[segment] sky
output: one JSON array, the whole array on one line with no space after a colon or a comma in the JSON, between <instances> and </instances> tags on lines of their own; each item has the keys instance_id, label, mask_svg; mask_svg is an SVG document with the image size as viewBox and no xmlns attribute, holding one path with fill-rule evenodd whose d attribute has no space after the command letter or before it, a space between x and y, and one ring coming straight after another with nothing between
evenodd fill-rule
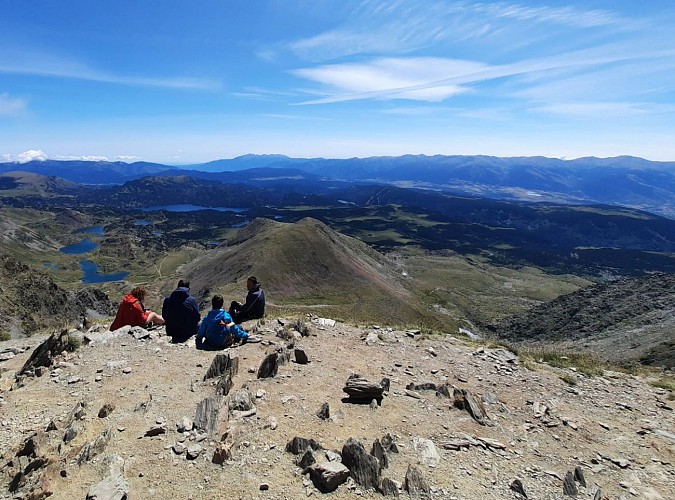
<instances>
[{"instance_id":1,"label":"sky","mask_svg":"<svg viewBox=\"0 0 675 500\"><path fill-rule=\"evenodd\" d=\"M416 154L576 157L632 155L659 161L675 161L675 0L554 1L326 0L124 0L106 1L0 0L0 161L26 161L32 159L98 159L154 162L183 165L248 154L283 154L294 157L340 158Z\"/></svg>"}]
</instances>

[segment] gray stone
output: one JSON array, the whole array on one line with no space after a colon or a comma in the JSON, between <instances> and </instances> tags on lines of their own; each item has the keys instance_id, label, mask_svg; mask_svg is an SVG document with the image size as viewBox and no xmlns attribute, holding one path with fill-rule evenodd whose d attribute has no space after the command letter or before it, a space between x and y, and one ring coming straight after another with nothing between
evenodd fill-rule
<instances>
[{"instance_id":1,"label":"gray stone","mask_svg":"<svg viewBox=\"0 0 675 500\"><path fill-rule=\"evenodd\" d=\"M214 451L212 458L212 463L219 465L221 465L232 458L231 448L231 444L223 443L219 443Z\"/></svg>"},{"instance_id":2,"label":"gray stone","mask_svg":"<svg viewBox=\"0 0 675 500\"><path fill-rule=\"evenodd\" d=\"M246 388L242 388L231 395L228 407L230 411L240 411L244 412L252 410L254 407L253 398L254 398L250 391Z\"/></svg>"},{"instance_id":3,"label":"gray stone","mask_svg":"<svg viewBox=\"0 0 675 500\"><path fill-rule=\"evenodd\" d=\"M180 420L176 422L176 428L177 432L181 433L188 432L192 430L194 425L193 421L189 418L185 416L180 419Z\"/></svg>"},{"instance_id":4,"label":"gray stone","mask_svg":"<svg viewBox=\"0 0 675 500\"><path fill-rule=\"evenodd\" d=\"M382 495L386 496L390 496L399 497L399 490L398 486L394 481L389 478L384 478L381 483L379 490Z\"/></svg>"},{"instance_id":5,"label":"gray stone","mask_svg":"<svg viewBox=\"0 0 675 500\"><path fill-rule=\"evenodd\" d=\"M172 447L173 451L178 455L181 455L186 452L187 448L185 444L181 443L175 443Z\"/></svg>"},{"instance_id":6,"label":"gray stone","mask_svg":"<svg viewBox=\"0 0 675 500\"><path fill-rule=\"evenodd\" d=\"M143 437L152 437L164 434L166 433L166 427L162 424L160 425L156 425L152 427L146 431Z\"/></svg>"},{"instance_id":7,"label":"gray stone","mask_svg":"<svg viewBox=\"0 0 675 500\"><path fill-rule=\"evenodd\" d=\"M318 450L323 448L318 442L313 439L308 439L299 437L295 437L290 441L288 442L285 448L285 451L297 455L304 453L306 449Z\"/></svg>"},{"instance_id":8,"label":"gray stone","mask_svg":"<svg viewBox=\"0 0 675 500\"><path fill-rule=\"evenodd\" d=\"M198 444L194 444L189 446L188 445L186 457L189 460L193 460L199 457L203 450L202 446Z\"/></svg>"},{"instance_id":9,"label":"gray stone","mask_svg":"<svg viewBox=\"0 0 675 500\"><path fill-rule=\"evenodd\" d=\"M67 428L64 435L63 440L64 443L68 443L74 439L78 434L78 430L73 426L71 424L71 426Z\"/></svg>"},{"instance_id":10,"label":"gray stone","mask_svg":"<svg viewBox=\"0 0 675 500\"><path fill-rule=\"evenodd\" d=\"M379 487L381 466L377 458L367 453L362 444L353 438L349 439L342 449L342 462L350 471L352 478L360 485L368 489L376 489Z\"/></svg>"},{"instance_id":11,"label":"gray stone","mask_svg":"<svg viewBox=\"0 0 675 500\"><path fill-rule=\"evenodd\" d=\"M414 498L418 497L425 498L429 498L430 488L423 476L420 470L409 464L405 476L404 489Z\"/></svg>"},{"instance_id":12,"label":"gray stone","mask_svg":"<svg viewBox=\"0 0 675 500\"><path fill-rule=\"evenodd\" d=\"M587 485L582 469L578 466L574 468L574 478L581 486L586 487Z\"/></svg>"},{"instance_id":13,"label":"gray stone","mask_svg":"<svg viewBox=\"0 0 675 500\"><path fill-rule=\"evenodd\" d=\"M239 363L239 357L231 357L230 354L224 354L220 353L215 356L203 379L205 381L211 378L219 377L229 372L232 379L238 373Z\"/></svg>"},{"instance_id":14,"label":"gray stone","mask_svg":"<svg viewBox=\"0 0 675 500\"><path fill-rule=\"evenodd\" d=\"M198 405L194 421L194 427L199 430L206 433L211 436L216 433L219 420L219 415L223 400L222 396L216 395L203 399Z\"/></svg>"},{"instance_id":15,"label":"gray stone","mask_svg":"<svg viewBox=\"0 0 675 500\"><path fill-rule=\"evenodd\" d=\"M297 461L297 465L304 470L308 467L316 463L317 462L315 454L311 448L307 448Z\"/></svg>"},{"instance_id":16,"label":"gray stone","mask_svg":"<svg viewBox=\"0 0 675 500\"><path fill-rule=\"evenodd\" d=\"M370 454L377 458L380 464L381 469L388 468L388 458L385 450L379 439L376 439L373 443L372 449Z\"/></svg>"},{"instance_id":17,"label":"gray stone","mask_svg":"<svg viewBox=\"0 0 675 500\"><path fill-rule=\"evenodd\" d=\"M264 378L270 378L276 376L278 371L279 361L279 357L278 353L274 352L266 356L263 360L258 370L257 375L257 379Z\"/></svg>"},{"instance_id":18,"label":"gray stone","mask_svg":"<svg viewBox=\"0 0 675 500\"><path fill-rule=\"evenodd\" d=\"M321 407L317 414L318 417L323 420L326 420L330 418L330 413L329 404L326 402L324 402Z\"/></svg>"},{"instance_id":19,"label":"gray stone","mask_svg":"<svg viewBox=\"0 0 675 500\"><path fill-rule=\"evenodd\" d=\"M576 497L578 493L578 489L574 480L574 474L568 471L563 481L563 494L567 496L571 496Z\"/></svg>"},{"instance_id":20,"label":"gray stone","mask_svg":"<svg viewBox=\"0 0 675 500\"><path fill-rule=\"evenodd\" d=\"M469 390L456 388L454 390L454 400L453 405L457 408L467 410L469 414L473 417L475 421L482 425L490 426L494 425L487 414L487 413L480 398L475 397Z\"/></svg>"},{"instance_id":21,"label":"gray stone","mask_svg":"<svg viewBox=\"0 0 675 500\"><path fill-rule=\"evenodd\" d=\"M101 408L98 413L98 417L101 418L105 418L110 415L115 408L115 405L112 403L105 403Z\"/></svg>"},{"instance_id":22,"label":"gray stone","mask_svg":"<svg viewBox=\"0 0 675 500\"><path fill-rule=\"evenodd\" d=\"M431 440L420 437L413 437L413 446L421 462L427 465L435 467L439 464L441 458L434 444Z\"/></svg>"},{"instance_id":23,"label":"gray stone","mask_svg":"<svg viewBox=\"0 0 675 500\"><path fill-rule=\"evenodd\" d=\"M112 429L107 429L100 435L92 441L84 445L80 452L76 457L76 461L78 465L89 462L89 461L103 452L112 437Z\"/></svg>"},{"instance_id":24,"label":"gray stone","mask_svg":"<svg viewBox=\"0 0 675 500\"><path fill-rule=\"evenodd\" d=\"M332 492L338 488L338 486L346 481L350 474L350 470L344 465L338 462L322 462L313 464L309 469L310 477L315 487L324 493Z\"/></svg>"},{"instance_id":25,"label":"gray stone","mask_svg":"<svg viewBox=\"0 0 675 500\"><path fill-rule=\"evenodd\" d=\"M295 359L296 363L301 364L308 364L309 360L307 355L303 349L295 348L294 351Z\"/></svg>"},{"instance_id":26,"label":"gray stone","mask_svg":"<svg viewBox=\"0 0 675 500\"><path fill-rule=\"evenodd\" d=\"M515 479L510 485L510 489L520 495L524 498L527 498L522 481L519 479Z\"/></svg>"},{"instance_id":27,"label":"gray stone","mask_svg":"<svg viewBox=\"0 0 675 500\"><path fill-rule=\"evenodd\" d=\"M86 497L87 500L125 500L129 497L130 486L123 474L124 460L119 456L113 455L106 460L109 467L108 475L100 482L90 488Z\"/></svg>"}]
</instances>

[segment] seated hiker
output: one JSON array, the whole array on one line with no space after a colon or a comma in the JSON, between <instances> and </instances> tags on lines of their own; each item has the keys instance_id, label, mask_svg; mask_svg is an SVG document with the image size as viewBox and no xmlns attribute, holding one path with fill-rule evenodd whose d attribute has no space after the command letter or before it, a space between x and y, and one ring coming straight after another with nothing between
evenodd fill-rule
<instances>
[{"instance_id":1,"label":"seated hiker","mask_svg":"<svg viewBox=\"0 0 675 500\"><path fill-rule=\"evenodd\" d=\"M131 292L124 297L118 308L115 319L109 329L113 331L127 325L145 327L149 324L156 324L160 325L165 323L164 318L158 314L144 308L143 302L147 295L147 291L143 287L137 286Z\"/></svg>"},{"instance_id":2,"label":"seated hiker","mask_svg":"<svg viewBox=\"0 0 675 500\"><path fill-rule=\"evenodd\" d=\"M189 293L190 282L181 279L178 283L176 290L173 291L170 296L165 298L163 303L162 314L165 321L167 335L172 337L173 342L182 342L186 340L197 333L198 325L200 318L199 308L197 302Z\"/></svg>"},{"instance_id":3,"label":"seated hiker","mask_svg":"<svg viewBox=\"0 0 675 500\"><path fill-rule=\"evenodd\" d=\"M250 276L247 280L247 289L248 291L244 305L237 301L233 301L228 312L231 316L237 325L248 320L262 318L264 314L265 304L265 295L260 284L255 276Z\"/></svg>"},{"instance_id":4,"label":"seated hiker","mask_svg":"<svg viewBox=\"0 0 675 500\"><path fill-rule=\"evenodd\" d=\"M219 349L229 347L237 340L240 340L242 344L247 342L248 338L247 332L233 322L231 317L223 308L224 300L221 295L215 295L212 299L212 309L202 320L196 339L197 348L206 348Z\"/></svg>"}]
</instances>

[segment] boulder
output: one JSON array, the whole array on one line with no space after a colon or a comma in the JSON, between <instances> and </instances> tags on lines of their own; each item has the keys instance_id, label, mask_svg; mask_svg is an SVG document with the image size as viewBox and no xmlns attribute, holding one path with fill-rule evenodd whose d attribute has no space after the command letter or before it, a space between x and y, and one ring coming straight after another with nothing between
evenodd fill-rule
<instances>
[{"instance_id":1,"label":"boulder","mask_svg":"<svg viewBox=\"0 0 675 500\"><path fill-rule=\"evenodd\" d=\"M380 475L381 467L377 458L367 453L362 444L353 438L349 439L342 449L342 462L349 470L352 477L358 484L367 489L378 489L380 482Z\"/></svg>"},{"instance_id":2,"label":"boulder","mask_svg":"<svg viewBox=\"0 0 675 500\"><path fill-rule=\"evenodd\" d=\"M274 352L266 356L263 360L258 370L257 375L257 379L266 378L270 378L276 376L278 371L279 361L279 357L278 353Z\"/></svg>"},{"instance_id":3,"label":"boulder","mask_svg":"<svg viewBox=\"0 0 675 500\"><path fill-rule=\"evenodd\" d=\"M405 476L404 488L412 498L429 498L430 488L423 476L420 470L409 464Z\"/></svg>"},{"instance_id":4,"label":"boulder","mask_svg":"<svg viewBox=\"0 0 675 500\"><path fill-rule=\"evenodd\" d=\"M338 488L338 486L346 481L350 474L350 470L344 465L338 462L323 462L316 463L309 467L309 471L310 477L315 487L324 493L332 492Z\"/></svg>"}]
</instances>

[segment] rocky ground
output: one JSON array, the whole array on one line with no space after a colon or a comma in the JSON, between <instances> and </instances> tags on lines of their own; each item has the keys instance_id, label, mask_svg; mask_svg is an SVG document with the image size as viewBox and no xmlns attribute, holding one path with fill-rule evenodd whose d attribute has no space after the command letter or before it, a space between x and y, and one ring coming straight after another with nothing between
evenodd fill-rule
<instances>
[{"instance_id":1,"label":"rocky ground","mask_svg":"<svg viewBox=\"0 0 675 500\"><path fill-rule=\"evenodd\" d=\"M125 329L111 334L103 328L86 334L91 341L74 352L54 356L51 366L34 368L15 378L44 337L0 343L0 498L103 498L265 498L272 499L381 497L369 484L394 495L439 499L523 498L519 484L530 499L554 499L576 490L579 498L675 499L675 404L666 390L651 387L644 378L612 372L593 378L541 365L526 370L510 353L446 335L428 338L418 333L377 328L359 328L316 318L298 327L307 337L273 320L257 328L263 341L228 349L230 372L204 380L218 352L196 350L193 343L171 344L160 330ZM377 405L370 396L358 404L346 398L343 388L351 374L359 373L376 393L390 383ZM283 362L273 377L257 378L261 362L271 352ZM292 439L296 437L316 440L314 452L305 452L310 443ZM297 337L294 349L276 334ZM309 362L295 356L295 347L303 350ZM359 447L350 438L359 441L368 453L359 456ZM306 475L302 466L317 462Z\"/></svg>"}]
</instances>

